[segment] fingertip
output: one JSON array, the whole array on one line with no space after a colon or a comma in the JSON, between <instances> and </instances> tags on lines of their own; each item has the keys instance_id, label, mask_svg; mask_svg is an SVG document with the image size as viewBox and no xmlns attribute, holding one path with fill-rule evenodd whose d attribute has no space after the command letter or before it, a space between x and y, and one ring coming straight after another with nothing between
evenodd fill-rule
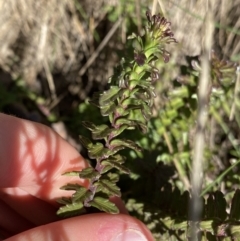
<instances>
[{"instance_id":1,"label":"fingertip","mask_svg":"<svg viewBox=\"0 0 240 241\"><path fill-rule=\"evenodd\" d=\"M122 240L127 241L152 241L154 240L150 232L144 224L138 220L130 216L122 214L114 215L101 213L99 214L93 214L85 215L60 221L29 230L6 240L7 241L33 240L42 241L57 241L61 240L70 241L88 240L95 241L118 241Z\"/></svg>"}]
</instances>

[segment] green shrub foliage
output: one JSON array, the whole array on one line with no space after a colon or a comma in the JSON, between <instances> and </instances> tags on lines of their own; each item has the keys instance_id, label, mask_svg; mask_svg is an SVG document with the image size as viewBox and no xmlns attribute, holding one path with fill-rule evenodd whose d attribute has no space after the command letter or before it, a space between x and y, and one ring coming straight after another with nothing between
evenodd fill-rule
<instances>
[{"instance_id":1,"label":"green shrub foliage","mask_svg":"<svg viewBox=\"0 0 240 241\"><path fill-rule=\"evenodd\" d=\"M79 171L68 172L64 175L75 175L88 180L88 186L84 187L77 184L67 184L61 189L74 191L72 197L59 200L63 206L58 210L58 214L64 217L77 215L97 209L104 212L115 214L119 212L118 208L110 201L110 197L123 195L129 212L147 224L157 240L188 240L193 221L189 220L188 204L192 194L183 187L188 184L189 174L191 170L192 146L197 110L197 93L199 78L201 71L201 58L193 59L187 67L185 66L177 79L156 90L155 86L162 78L160 69L163 64L169 62L170 54L166 49L166 44L177 43L170 29L170 22L160 15L152 15L147 11L147 26L141 35L133 34L128 38L131 43L131 50L116 68L114 74L109 80L109 88L102 93L96 93L90 102L94 106L98 107L103 120L102 124L96 124L90 121L83 121L83 126L90 131L92 139L80 136L81 143L87 149L88 155L94 165ZM227 61L221 60L212 52L210 59L210 81L208 95L208 114L209 123L215 123L214 134L210 124L206 126L207 131L212 133L215 139L206 138L204 170L207 174L214 172L216 164L212 161L215 157L224 158L224 154L220 153L221 146L217 144L219 139L228 139L226 152L234 158L236 167L240 159L240 151L238 145L236 131L240 128L239 111L239 94L236 81L236 65ZM217 186L234 167L230 165L227 169L217 174L218 178L211 183L204 181L202 197L204 205L202 219L194 223L197 228L200 240L240 240L240 192L237 188L231 201L221 191L216 190ZM117 184L119 178L131 183L131 188L135 192L131 197L131 191L121 192ZM160 101L160 108L153 118L153 106L156 91L159 97ZM169 163L174 163L179 180L174 177L175 170L169 169ZM231 185L237 182L229 179L227 190L232 191ZM121 150L131 148L135 153L131 152L127 154ZM138 162L137 166L132 161Z\"/></svg>"},{"instance_id":2,"label":"green shrub foliage","mask_svg":"<svg viewBox=\"0 0 240 241\"><path fill-rule=\"evenodd\" d=\"M165 18L158 15L151 16L150 12L147 13L148 24L144 32L141 36L134 34L128 38L132 41L133 58L128 60L122 59L121 63L116 69L115 73L110 80L110 88L103 93L95 95L91 102L99 108L102 116L108 116L109 120L109 125L104 124L98 125L88 121L82 123L91 133L93 141L81 135L80 140L82 144L88 151L89 158L96 160L95 168L91 167L86 168L81 171L66 173L66 175L78 175L82 178L89 180L89 186L85 187L69 184L63 187L64 190L74 190L75 192L70 200L63 198L60 202L66 205L59 209L58 214L63 215L75 215L82 212L84 208L94 207L102 211L110 213L119 213L118 209L113 203L109 201L109 197L121 195L120 190L115 183L118 181L118 174L109 171L116 169L123 173L129 173L129 170L123 165L125 161L125 157L119 154L119 151L128 148L138 151L142 150L135 142L129 139L123 139L119 137L126 129L138 129L145 133L148 131L148 122L152 115L151 109L155 95L153 83L159 79L159 72L157 67L157 62L163 58L166 63L169 59L169 54L165 49L165 45L176 41L170 29L170 24Z\"/></svg>"}]
</instances>

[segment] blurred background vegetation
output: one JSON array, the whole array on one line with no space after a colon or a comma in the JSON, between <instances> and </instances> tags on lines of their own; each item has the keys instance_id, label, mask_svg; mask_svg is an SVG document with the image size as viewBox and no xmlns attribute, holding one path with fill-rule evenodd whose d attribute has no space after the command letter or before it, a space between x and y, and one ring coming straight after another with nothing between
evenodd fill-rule
<instances>
[{"instance_id":1,"label":"blurred background vegetation","mask_svg":"<svg viewBox=\"0 0 240 241\"><path fill-rule=\"evenodd\" d=\"M160 78L156 83L157 96L154 106L154 117L149 124L149 135L142 135L138 133L127 133L145 149L142 153L126 152L129 167L132 171L130 176L122 175L119 184L129 212L147 224L154 234L157 240L181 240L179 234L171 233L166 223L166 218L177 218L184 222L188 215L188 195L186 191L190 190L190 183L192 148L194 139L197 106L196 97L198 86L198 74L192 66L193 61L198 62L202 53L204 37L203 25L210 1L200 0L81 0L7 0L0 0L0 111L6 113L45 124L51 127L86 157L78 138L78 134L89 135L80 123L84 120L105 121L95 109L87 103L95 91L101 91L105 89L109 78L122 57L128 55L129 46L126 37L133 32L140 33L146 21L145 14L147 9L162 13L172 24L172 30L178 43L168 49L171 54L170 62L158 65L161 72ZM209 192L221 191L228 205L234 192L239 187L240 137L239 95L240 91L239 72L235 76L230 76L227 84L222 83L213 85L209 94L209 111L206 138L205 159L203 165L204 170L203 193L207 199L211 196ZM240 63L240 0L211 0L214 18L214 36L213 51L218 58Z\"/></svg>"}]
</instances>

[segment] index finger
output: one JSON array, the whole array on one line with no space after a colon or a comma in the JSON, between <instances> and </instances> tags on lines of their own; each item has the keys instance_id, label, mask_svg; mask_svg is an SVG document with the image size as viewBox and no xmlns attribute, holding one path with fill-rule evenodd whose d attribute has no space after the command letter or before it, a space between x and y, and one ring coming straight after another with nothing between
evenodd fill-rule
<instances>
[{"instance_id":1,"label":"index finger","mask_svg":"<svg viewBox=\"0 0 240 241\"><path fill-rule=\"evenodd\" d=\"M65 172L75 170L80 170L88 165L79 153L56 133L46 126L3 114L0 114L0 188L13 187L19 187L31 194L45 200L53 200L66 195L66 191L60 190L59 188L69 182L80 183L84 185L84 181L79 179L78 177L71 177L61 176Z\"/></svg>"}]
</instances>

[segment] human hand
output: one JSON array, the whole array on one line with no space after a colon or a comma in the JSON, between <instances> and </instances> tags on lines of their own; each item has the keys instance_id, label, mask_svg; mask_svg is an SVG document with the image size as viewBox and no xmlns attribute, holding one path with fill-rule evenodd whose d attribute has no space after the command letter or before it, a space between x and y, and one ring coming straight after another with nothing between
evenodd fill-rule
<instances>
[{"instance_id":1,"label":"human hand","mask_svg":"<svg viewBox=\"0 0 240 241\"><path fill-rule=\"evenodd\" d=\"M69 191L60 190L59 188L67 183L79 183L82 185L86 185L85 181L75 177L70 177L62 176L62 173L72 170L80 170L88 165L77 151L58 135L47 127L43 125L20 119L11 116L0 114L0 240L15 241L21 240L48 241L73 240L82 241L146 241L150 241L154 240L146 227L138 220L126 214L126 209L122 206L120 201L116 201L121 213L116 215L103 213L89 214L62 220L55 215L58 208L57 199L63 196L69 195Z\"/></svg>"}]
</instances>

